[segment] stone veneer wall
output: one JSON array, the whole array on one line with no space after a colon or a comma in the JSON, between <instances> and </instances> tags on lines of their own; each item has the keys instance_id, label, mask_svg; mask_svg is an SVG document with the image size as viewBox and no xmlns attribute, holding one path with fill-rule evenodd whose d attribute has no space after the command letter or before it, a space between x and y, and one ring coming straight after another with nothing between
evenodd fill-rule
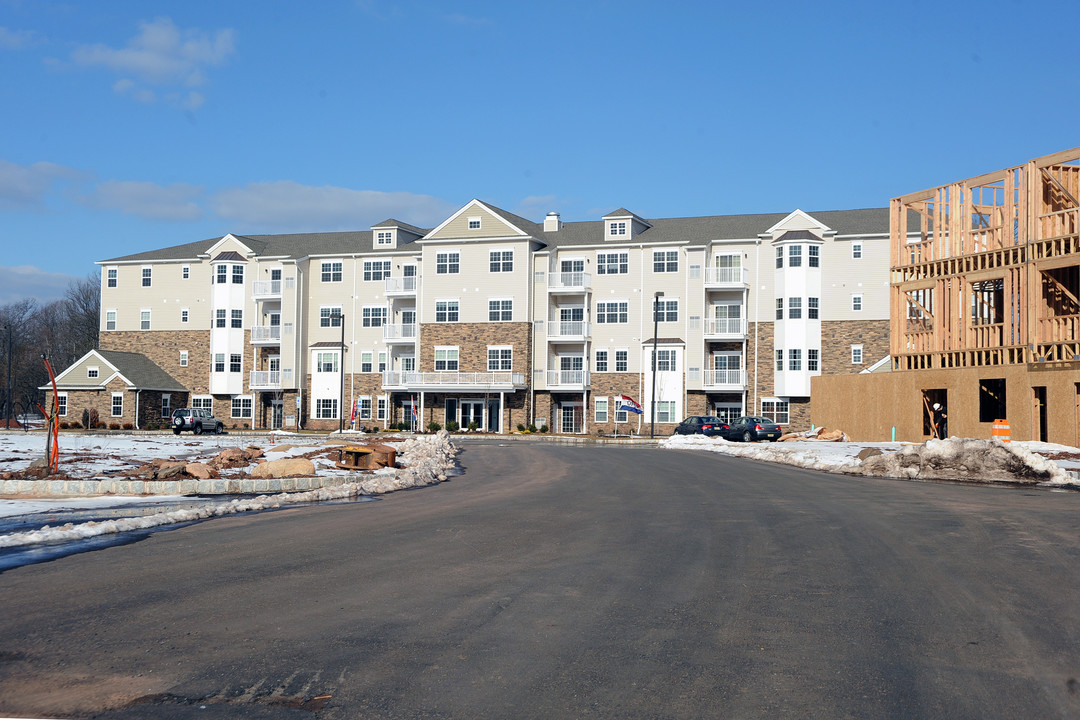
<instances>
[{"instance_id":1,"label":"stone veneer wall","mask_svg":"<svg viewBox=\"0 0 1080 720\"><path fill-rule=\"evenodd\" d=\"M209 394L210 362L210 330L191 330L187 331L102 331L99 336L99 346L103 350L141 353L195 394L200 395ZM188 351L188 367L180 367L180 350Z\"/></svg>"},{"instance_id":2,"label":"stone veneer wall","mask_svg":"<svg viewBox=\"0 0 1080 720\"><path fill-rule=\"evenodd\" d=\"M822 374L829 375L858 373L890 354L890 320L864 321L822 321ZM861 344L863 348L863 364L852 364L850 346L854 344Z\"/></svg>"},{"instance_id":3,"label":"stone veneer wall","mask_svg":"<svg viewBox=\"0 0 1080 720\"><path fill-rule=\"evenodd\" d=\"M761 398L774 396L774 324L770 322L749 322L746 361L747 383L747 395L745 411L747 415L756 415L760 413L761 405ZM757 331L756 348L755 353L755 330ZM755 394L755 370L757 383Z\"/></svg>"},{"instance_id":4,"label":"stone veneer wall","mask_svg":"<svg viewBox=\"0 0 1080 720\"><path fill-rule=\"evenodd\" d=\"M527 383L531 381L532 366L531 347L531 323L422 323L419 329L420 344L418 349L417 368L420 372L434 372L434 346L457 346L459 350L459 372L487 372L487 346L492 345L513 346L513 371L524 375Z\"/></svg>"}]
</instances>

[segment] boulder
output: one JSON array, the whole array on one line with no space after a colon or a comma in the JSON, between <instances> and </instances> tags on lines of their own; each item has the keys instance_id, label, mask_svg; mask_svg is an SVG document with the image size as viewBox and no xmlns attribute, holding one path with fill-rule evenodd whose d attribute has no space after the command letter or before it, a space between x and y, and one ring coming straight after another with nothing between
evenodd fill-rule
<instances>
[{"instance_id":1,"label":"boulder","mask_svg":"<svg viewBox=\"0 0 1080 720\"><path fill-rule=\"evenodd\" d=\"M178 476L185 471L185 465L182 463L178 464L160 467L156 473L156 479L166 479Z\"/></svg>"},{"instance_id":2,"label":"boulder","mask_svg":"<svg viewBox=\"0 0 1080 720\"><path fill-rule=\"evenodd\" d=\"M251 477L262 478L277 478L301 476L311 476L315 474L315 468L313 462L306 458L285 458L261 463L250 472Z\"/></svg>"},{"instance_id":3,"label":"boulder","mask_svg":"<svg viewBox=\"0 0 1080 720\"><path fill-rule=\"evenodd\" d=\"M882 451L876 448L865 448L860 451L856 457L860 460L865 460L865 459L883 454Z\"/></svg>"},{"instance_id":4,"label":"boulder","mask_svg":"<svg viewBox=\"0 0 1080 720\"><path fill-rule=\"evenodd\" d=\"M184 471L189 475L197 479L204 480L212 479L218 477L216 471L211 467L204 463L189 463L184 467Z\"/></svg>"},{"instance_id":5,"label":"boulder","mask_svg":"<svg viewBox=\"0 0 1080 720\"><path fill-rule=\"evenodd\" d=\"M238 448L227 448L221 452L210 461L210 464L218 469L243 467L249 464L249 458L245 457L245 452Z\"/></svg>"}]
</instances>

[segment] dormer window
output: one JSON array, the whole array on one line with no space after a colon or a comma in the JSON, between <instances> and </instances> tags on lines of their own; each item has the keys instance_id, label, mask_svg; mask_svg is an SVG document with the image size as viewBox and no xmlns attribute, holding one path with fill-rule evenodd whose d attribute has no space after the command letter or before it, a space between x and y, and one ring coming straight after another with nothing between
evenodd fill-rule
<instances>
[{"instance_id":1,"label":"dormer window","mask_svg":"<svg viewBox=\"0 0 1080 720\"><path fill-rule=\"evenodd\" d=\"M618 221L616 222L611 222L609 226L609 234L612 236L625 236L627 233L626 221Z\"/></svg>"},{"instance_id":2,"label":"dormer window","mask_svg":"<svg viewBox=\"0 0 1080 720\"><path fill-rule=\"evenodd\" d=\"M481 229L481 217L477 216L478 217L468 217L468 229L473 230L477 230Z\"/></svg>"},{"instance_id":3,"label":"dormer window","mask_svg":"<svg viewBox=\"0 0 1080 720\"><path fill-rule=\"evenodd\" d=\"M393 234L389 231L378 231L376 234L376 245L381 246L388 246L393 245Z\"/></svg>"},{"instance_id":4,"label":"dormer window","mask_svg":"<svg viewBox=\"0 0 1080 720\"><path fill-rule=\"evenodd\" d=\"M87 368L87 378L99 378L99 366L91 366Z\"/></svg>"}]
</instances>

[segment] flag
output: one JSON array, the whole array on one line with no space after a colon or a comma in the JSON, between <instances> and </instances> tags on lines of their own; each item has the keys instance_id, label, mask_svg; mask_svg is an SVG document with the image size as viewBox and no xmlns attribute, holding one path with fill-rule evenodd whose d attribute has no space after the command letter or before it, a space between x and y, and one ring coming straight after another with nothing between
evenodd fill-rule
<instances>
[{"instance_id":1,"label":"flag","mask_svg":"<svg viewBox=\"0 0 1080 720\"><path fill-rule=\"evenodd\" d=\"M619 410L632 412L638 414L642 414L643 411L641 405L635 401L630 397L625 395L621 395L620 398L621 403L619 409Z\"/></svg>"},{"instance_id":2,"label":"flag","mask_svg":"<svg viewBox=\"0 0 1080 720\"><path fill-rule=\"evenodd\" d=\"M412 410L414 428L419 428L419 421L417 409L417 401L415 396L413 397Z\"/></svg>"}]
</instances>

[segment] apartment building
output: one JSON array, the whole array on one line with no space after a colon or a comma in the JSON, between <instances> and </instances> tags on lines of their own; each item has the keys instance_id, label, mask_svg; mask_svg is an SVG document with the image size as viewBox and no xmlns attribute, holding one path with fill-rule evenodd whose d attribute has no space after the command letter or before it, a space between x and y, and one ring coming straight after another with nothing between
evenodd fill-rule
<instances>
[{"instance_id":1,"label":"apartment building","mask_svg":"<svg viewBox=\"0 0 1080 720\"><path fill-rule=\"evenodd\" d=\"M888 209L648 219L621 208L593 221L564 223L556 212L536 223L475 199L432 229L390 219L365 231L279 235L227 236L102 261L101 349L143 356L161 371L157 383L170 386L166 405L156 389L113 382L108 393L133 394L125 407L140 427L158 422L170 406L207 407L236 427L312 429L434 422L503 433L531 424L564 433L650 432L666 434L687 414L761 414L795 427L809 426L810 378L825 374L861 372L888 356ZM99 358L90 354L60 376L60 391L70 412L81 412L96 381L82 376ZM620 408L624 394L643 405L641 416Z\"/></svg>"}]
</instances>

